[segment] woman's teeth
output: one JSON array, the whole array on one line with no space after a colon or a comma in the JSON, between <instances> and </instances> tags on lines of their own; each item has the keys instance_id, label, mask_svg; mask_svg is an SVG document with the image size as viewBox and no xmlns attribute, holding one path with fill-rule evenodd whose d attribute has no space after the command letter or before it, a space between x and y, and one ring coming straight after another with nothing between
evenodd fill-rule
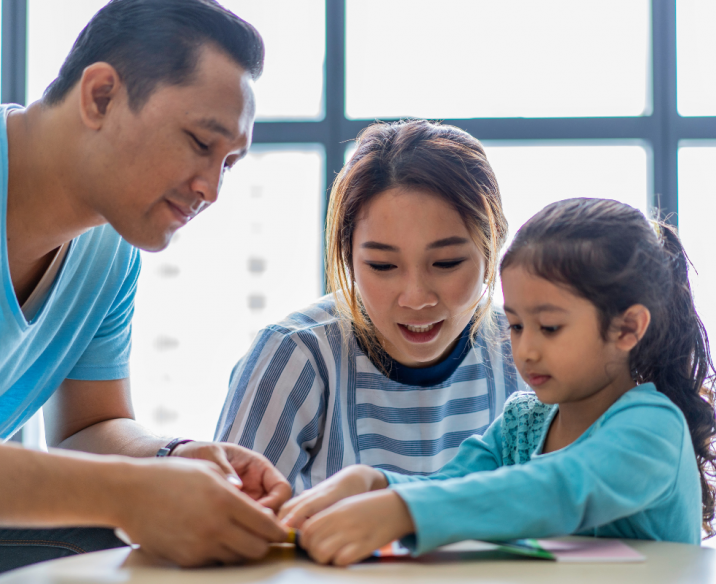
<instances>
[{"instance_id":1,"label":"woman's teeth","mask_svg":"<svg viewBox=\"0 0 716 584\"><path fill-rule=\"evenodd\" d=\"M435 325L435 323L432 324L416 326L418 325L404 325L409 331L417 333L423 333L431 330Z\"/></svg>"}]
</instances>

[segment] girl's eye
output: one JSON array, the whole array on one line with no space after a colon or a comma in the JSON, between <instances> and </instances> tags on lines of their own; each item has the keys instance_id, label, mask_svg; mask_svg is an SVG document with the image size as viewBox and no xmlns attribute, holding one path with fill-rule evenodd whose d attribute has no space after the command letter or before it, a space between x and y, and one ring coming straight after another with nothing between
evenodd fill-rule
<instances>
[{"instance_id":1,"label":"girl's eye","mask_svg":"<svg viewBox=\"0 0 716 584\"><path fill-rule=\"evenodd\" d=\"M386 264L366 262L367 265L373 270L379 272L385 272L391 270L395 268L395 266L391 264Z\"/></svg>"},{"instance_id":2,"label":"girl's eye","mask_svg":"<svg viewBox=\"0 0 716 584\"><path fill-rule=\"evenodd\" d=\"M455 260L435 262L433 265L436 267L443 269L450 269L456 267L465 261L465 259L459 259Z\"/></svg>"},{"instance_id":3,"label":"girl's eye","mask_svg":"<svg viewBox=\"0 0 716 584\"><path fill-rule=\"evenodd\" d=\"M517 333L521 332L523 327L522 326L521 324L512 324L514 325L509 325L509 329L513 332Z\"/></svg>"}]
</instances>

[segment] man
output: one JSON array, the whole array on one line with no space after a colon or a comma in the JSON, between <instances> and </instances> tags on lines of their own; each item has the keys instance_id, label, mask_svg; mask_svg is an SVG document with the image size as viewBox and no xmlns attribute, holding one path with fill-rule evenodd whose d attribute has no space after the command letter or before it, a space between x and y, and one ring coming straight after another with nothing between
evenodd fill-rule
<instances>
[{"instance_id":1,"label":"man","mask_svg":"<svg viewBox=\"0 0 716 584\"><path fill-rule=\"evenodd\" d=\"M263 67L263 43L254 28L210 0L113 0L96 15L80 35L59 74L40 101L26 108L0 108L0 340L0 438L5 440L43 405L49 446L92 454L30 451L0 444L0 527L91 527L95 529L41 531L13 528L0 531L0 570L61 554L63 550L80 551L120 545L109 528L118 527L145 549L186 566L261 557L271 541L284 541L286 532L272 513L291 495L285 479L262 457L236 445L172 441L152 435L133 420L128 367L133 300L139 268L138 248L155 251L166 247L175 231L217 200L223 173L245 155L250 145L255 107L252 86ZM192 307L176 306L177 318ZM149 459L161 451L172 459Z\"/></svg>"}]
</instances>

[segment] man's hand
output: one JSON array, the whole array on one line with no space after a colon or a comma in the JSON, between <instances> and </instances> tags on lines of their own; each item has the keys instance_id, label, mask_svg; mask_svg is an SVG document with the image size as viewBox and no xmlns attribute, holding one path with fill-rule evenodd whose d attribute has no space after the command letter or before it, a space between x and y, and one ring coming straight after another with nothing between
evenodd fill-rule
<instances>
[{"instance_id":1,"label":"man's hand","mask_svg":"<svg viewBox=\"0 0 716 584\"><path fill-rule=\"evenodd\" d=\"M110 523L122 528L132 540L148 552L188 567L217 563L235 563L247 558L259 558L266 554L269 542L286 542L287 532L271 511L240 491L226 479L226 470L206 461L173 459L133 461L122 466L122 477L118 477L113 500L114 513ZM244 476L254 477L251 471Z\"/></svg>"},{"instance_id":2,"label":"man's hand","mask_svg":"<svg viewBox=\"0 0 716 584\"><path fill-rule=\"evenodd\" d=\"M271 509L275 512L291 497L292 491L290 485L277 469L263 456L246 448L230 443L190 442L179 446L172 452L172 456L206 460L214 463L219 467L226 477L234 477L241 482L241 491L262 505Z\"/></svg>"},{"instance_id":3,"label":"man's hand","mask_svg":"<svg viewBox=\"0 0 716 584\"><path fill-rule=\"evenodd\" d=\"M393 541L414 532L415 528L407 506L396 492L389 490L382 490L347 498L307 520L301 533L301 545L315 561L324 564L332 563L341 567L368 557L376 550Z\"/></svg>"},{"instance_id":4,"label":"man's hand","mask_svg":"<svg viewBox=\"0 0 716 584\"><path fill-rule=\"evenodd\" d=\"M387 487L387 481L381 472L367 465L352 465L343 469L331 477L320 483L315 487L304 492L284 505L279 512L279 518L288 526L301 529L306 520L341 500L352 496Z\"/></svg>"}]
</instances>

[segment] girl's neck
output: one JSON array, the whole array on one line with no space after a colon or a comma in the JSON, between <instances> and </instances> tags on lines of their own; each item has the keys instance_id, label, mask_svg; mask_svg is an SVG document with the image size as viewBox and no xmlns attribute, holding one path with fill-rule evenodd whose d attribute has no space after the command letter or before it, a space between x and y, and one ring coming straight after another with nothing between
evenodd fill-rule
<instances>
[{"instance_id":1,"label":"girl's neck","mask_svg":"<svg viewBox=\"0 0 716 584\"><path fill-rule=\"evenodd\" d=\"M543 450L544 453L555 451L567 446L575 441L590 427L623 395L635 385L628 370L623 372L612 380L607 386L585 398L579 400L559 403L559 409L550 426Z\"/></svg>"}]
</instances>

